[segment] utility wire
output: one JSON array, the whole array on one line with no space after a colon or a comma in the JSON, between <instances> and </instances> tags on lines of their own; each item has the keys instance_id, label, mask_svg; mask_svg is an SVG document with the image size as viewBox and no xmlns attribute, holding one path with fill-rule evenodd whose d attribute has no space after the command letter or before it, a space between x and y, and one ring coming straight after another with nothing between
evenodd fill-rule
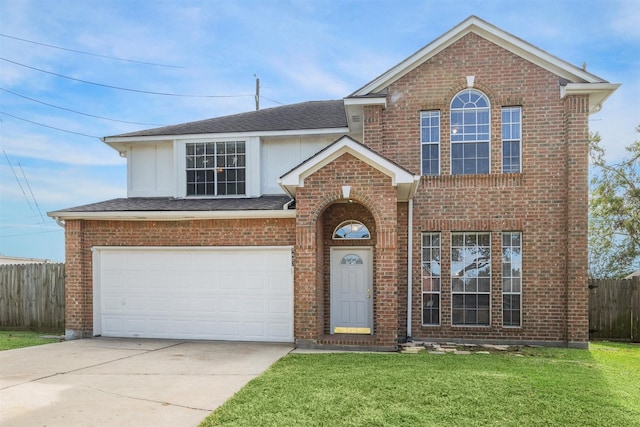
<instances>
[{"instance_id":1,"label":"utility wire","mask_svg":"<svg viewBox=\"0 0 640 427\"><path fill-rule=\"evenodd\" d=\"M51 107L71 112L82 115L101 119L111 121L129 124L143 125L156 126L162 126L162 124L136 122L120 120L86 113L63 107L40 101L36 99L25 96L4 88L0 87L0 90L7 92L19 97L38 103Z\"/></svg>"},{"instance_id":2,"label":"utility wire","mask_svg":"<svg viewBox=\"0 0 640 427\"><path fill-rule=\"evenodd\" d=\"M285 105L282 103L267 97L261 95L260 98L262 98L275 103L281 105Z\"/></svg>"},{"instance_id":3,"label":"utility wire","mask_svg":"<svg viewBox=\"0 0 640 427\"><path fill-rule=\"evenodd\" d=\"M21 164L18 160L18 166L21 172L32 199L34 203L41 220L42 220L42 224L46 225L46 224L43 213L42 212L35 196L33 192L23 168Z\"/></svg>"},{"instance_id":4,"label":"utility wire","mask_svg":"<svg viewBox=\"0 0 640 427\"><path fill-rule=\"evenodd\" d=\"M64 230L60 228L61 229L56 230L44 231L25 233L16 234L8 235L2 235L3 238L12 237L24 236L28 235L39 234L54 233L63 232Z\"/></svg>"},{"instance_id":5,"label":"utility wire","mask_svg":"<svg viewBox=\"0 0 640 427\"><path fill-rule=\"evenodd\" d=\"M86 134L78 132L68 130L60 128L47 125L33 121L20 117L1 111L0 110L0 114L3 114L16 119L20 120L37 125L48 128L64 132L92 138L99 139L100 141L100 137L93 135Z\"/></svg>"},{"instance_id":6,"label":"utility wire","mask_svg":"<svg viewBox=\"0 0 640 427\"><path fill-rule=\"evenodd\" d=\"M38 202L35 196L29 183L28 179L20 162L18 160L18 165L21 171L23 178L30 193L31 197L40 216L42 223L40 226L43 233L46 232L46 221ZM50 249L58 256L60 255L58 250L54 247L51 241L49 240Z\"/></svg>"},{"instance_id":7,"label":"utility wire","mask_svg":"<svg viewBox=\"0 0 640 427\"><path fill-rule=\"evenodd\" d=\"M11 38L12 39L48 47L67 51L81 54L94 56L109 59L127 62L137 63L147 65L163 67L176 68L184 69L185 67L181 66L162 64L128 59L105 55L97 54L89 52L67 48L34 41L21 38L4 34L0 34L1 37Z\"/></svg>"},{"instance_id":8,"label":"utility wire","mask_svg":"<svg viewBox=\"0 0 640 427\"><path fill-rule=\"evenodd\" d=\"M20 63L4 58L0 57L0 60L40 72L75 81L87 84L120 90L141 93L165 96L183 97L202 98L233 98L254 96L254 94L230 95L204 95L182 94L160 92L148 91L103 84L84 80L71 77L34 67Z\"/></svg>"},{"instance_id":9,"label":"utility wire","mask_svg":"<svg viewBox=\"0 0 640 427\"><path fill-rule=\"evenodd\" d=\"M6 160L9 165L12 172L14 176L15 177L19 187L26 200L29 207L32 213L36 214L30 201L26 194L26 193L23 187L7 154L3 147L2 151Z\"/></svg>"}]
</instances>

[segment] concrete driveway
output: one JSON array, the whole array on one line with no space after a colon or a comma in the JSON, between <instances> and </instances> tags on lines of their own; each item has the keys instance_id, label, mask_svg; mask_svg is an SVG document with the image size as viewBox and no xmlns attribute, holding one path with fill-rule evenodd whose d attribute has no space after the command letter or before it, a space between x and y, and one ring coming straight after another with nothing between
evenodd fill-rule
<instances>
[{"instance_id":1,"label":"concrete driveway","mask_svg":"<svg viewBox=\"0 0 640 427\"><path fill-rule=\"evenodd\" d=\"M284 344L132 339L93 338L0 352L0 426L164 426L196 426L208 415L247 383L292 350L292 345Z\"/></svg>"}]
</instances>

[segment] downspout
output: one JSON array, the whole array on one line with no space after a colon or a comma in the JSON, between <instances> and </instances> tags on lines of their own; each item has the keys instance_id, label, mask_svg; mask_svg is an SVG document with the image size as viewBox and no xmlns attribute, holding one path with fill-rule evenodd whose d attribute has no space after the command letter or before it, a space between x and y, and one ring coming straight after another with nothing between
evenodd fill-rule
<instances>
[{"instance_id":1,"label":"downspout","mask_svg":"<svg viewBox=\"0 0 640 427\"><path fill-rule=\"evenodd\" d=\"M53 218L57 224L58 225L63 228L65 228L65 222L59 217L57 216L53 217Z\"/></svg>"},{"instance_id":2,"label":"downspout","mask_svg":"<svg viewBox=\"0 0 640 427\"><path fill-rule=\"evenodd\" d=\"M413 198L408 199L408 252L407 250L408 258L407 290L407 342L411 341L412 329L411 323L412 315L412 263L413 253L412 249L413 233Z\"/></svg>"},{"instance_id":3,"label":"downspout","mask_svg":"<svg viewBox=\"0 0 640 427\"><path fill-rule=\"evenodd\" d=\"M283 205L283 210L289 210L290 206L295 202L294 198L291 198L290 200ZM291 197L290 194L289 196Z\"/></svg>"}]
</instances>

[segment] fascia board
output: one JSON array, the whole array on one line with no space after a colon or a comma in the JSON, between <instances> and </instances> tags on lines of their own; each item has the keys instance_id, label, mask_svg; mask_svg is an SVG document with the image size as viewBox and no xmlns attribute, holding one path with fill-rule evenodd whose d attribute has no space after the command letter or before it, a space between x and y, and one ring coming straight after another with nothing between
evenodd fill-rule
<instances>
[{"instance_id":1,"label":"fascia board","mask_svg":"<svg viewBox=\"0 0 640 427\"><path fill-rule=\"evenodd\" d=\"M62 220L72 220L76 219L95 220L116 220L141 221L146 220L169 221L192 220L219 219L256 219L279 218L295 218L295 209L281 210L254 210L232 211L132 211L90 212L73 212L57 211L46 213L49 217Z\"/></svg>"},{"instance_id":2,"label":"fascia board","mask_svg":"<svg viewBox=\"0 0 640 427\"><path fill-rule=\"evenodd\" d=\"M386 107L387 100L386 97L364 97L360 98L344 98L344 102L345 106L355 106L376 105L382 105Z\"/></svg>"},{"instance_id":3,"label":"fascia board","mask_svg":"<svg viewBox=\"0 0 640 427\"><path fill-rule=\"evenodd\" d=\"M527 60L555 74L568 80L579 80L586 83L600 83L605 81L598 77L536 47L527 42L504 31L476 17L472 16L435 40L351 95L352 96L364 96L370 93L376 93L387 87L396 80L419 66L469 33L473 32Z\"/></svg>"},{"instance_id":4,"label":"fascia board","mask_svg":"<svg viewBox=\"0 0 640 427\"><path fill-rule=\"evenodd\" d=\"M344 134L350 132L347 126L342 128L328 128L316 129L294 130L272 131L239 132L231 133L214 133L194 134L172 135L143 136L123 137L102 137L102 141L110 145L112 143L123 143L177 140L185 140L215 138L217 139L228 138L241 138L260 137L283 136L316 135L339 134Z\"/></svg>"}]
</instances>

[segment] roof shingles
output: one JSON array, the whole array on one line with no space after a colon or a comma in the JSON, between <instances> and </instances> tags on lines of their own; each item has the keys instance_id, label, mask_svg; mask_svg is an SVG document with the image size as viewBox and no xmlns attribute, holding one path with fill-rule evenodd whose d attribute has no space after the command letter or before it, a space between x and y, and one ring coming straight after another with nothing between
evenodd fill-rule
<instances>
[{"instance_id":1,"label":"roof shingles","mask_svg":"<svg viewBox=\"0 0 640 427\"><path fill-rule=\"evenodd\" d=\"M344 128L348 126L343 100L330 100L328 101L312 101L226 116L144 130L107 137L112 138L175 135L198 134L255 132L318 129Z\"/></svg>"},{"instance_id":2,"label":"roof shingles","mask_svg":"<svg viewBox=\"0 0 640 427\"><path fill-rule=\"evenodd\" d=\"M209 199L184 199L161 197L139 197L114 199L65 209L59 212L131 212L154 211L232 211L255 210L283 210L285 204L291 200L289 196L265 196L254 198L231 198Z\"/></svg>"}]
</instances>

